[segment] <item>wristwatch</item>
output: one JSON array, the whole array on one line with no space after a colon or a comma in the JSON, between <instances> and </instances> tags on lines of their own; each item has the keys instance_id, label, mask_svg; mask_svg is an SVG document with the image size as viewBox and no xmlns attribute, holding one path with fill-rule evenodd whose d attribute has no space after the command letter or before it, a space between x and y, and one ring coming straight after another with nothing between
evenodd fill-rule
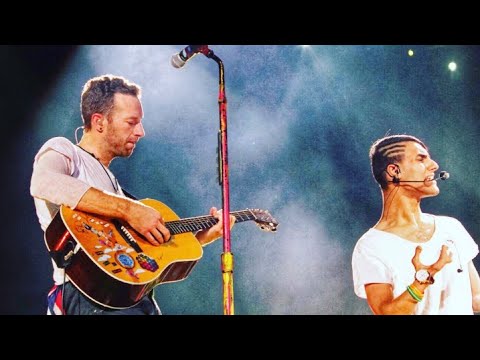
<instances>
[{"instance_id":1,"label":"wristwatch","mask_svg":"<svg viewBox=\"0 0 480 360\"><path fill-rule=\"evenodd\" d=\"M415 279L422 284L432 284L434 283L434 279L433 278L430 274L427 269L420 269L416 271L415 275Z\"/></svg>"}]
</instances>

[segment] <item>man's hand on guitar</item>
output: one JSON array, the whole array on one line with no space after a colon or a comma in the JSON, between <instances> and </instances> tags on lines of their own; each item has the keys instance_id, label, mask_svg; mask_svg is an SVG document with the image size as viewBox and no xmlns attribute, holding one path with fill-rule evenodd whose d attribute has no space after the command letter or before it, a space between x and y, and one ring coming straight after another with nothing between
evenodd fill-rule
<instances>
[{"instance_id":1,"label":"man's hand on guitar","mask_svg":"<svg viewBox=\"0 0 480 360\"><path fill-rule=\"evenodd\" d=\"M158 246L170 240L171 236L170 232L164 225L164 220L160 213L152 207L144 205L140 202L134 202L129 208L129 210L125 216L125 220L139 233L144 236L146 240L153 245Z\"/></svg>"},{"instance_id":2,"label":"man's hand on guitar","mask_svg":"<svg viewBox=\"0 0 480 360\"><path fill-rule=\"evenodd\" d=\"M214 206L210 210L209 214L217 219L218 219L218 223L211 227L205 230L199 231L196 236L201 245L204 246L223 236L223 229L222 210L218 210ZM235 217L232 215L230 215L230 229L232 228L235 222Z\"/></svg>"}]
</instances>

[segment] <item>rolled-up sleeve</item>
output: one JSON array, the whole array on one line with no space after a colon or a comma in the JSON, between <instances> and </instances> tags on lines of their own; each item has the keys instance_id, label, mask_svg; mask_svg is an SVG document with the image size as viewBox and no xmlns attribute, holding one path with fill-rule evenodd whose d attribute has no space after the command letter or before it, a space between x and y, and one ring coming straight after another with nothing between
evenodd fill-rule
<instances>
[{"instance_id":1,"label":"rolled-up sleeve","mask_svg":"<svg viewBox=\"0 0 480 360\"><path fill-rule=\"evenodd\" d=\"M72 176L74 172L74 165L72 157L67 151L63 151L61 146L57 148L46 145L39 152L35 158L30 187L30 192L33 197L45 200L58 205L64 205L74 209L78 204L85 193L91 186L84 182Z\"/></svg>"}]
</instances>

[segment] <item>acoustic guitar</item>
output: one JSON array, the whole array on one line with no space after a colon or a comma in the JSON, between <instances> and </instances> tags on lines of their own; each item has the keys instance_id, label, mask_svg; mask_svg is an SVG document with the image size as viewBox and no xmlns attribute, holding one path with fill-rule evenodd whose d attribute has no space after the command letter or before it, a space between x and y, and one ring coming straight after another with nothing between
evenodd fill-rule
<instances>
[{"instance_id":1,"label":"acoustic guitar","mask_svg":"<svg viewBox=\"0 0 480 360\"><path fill-rule=\"evenodd\" d=\"M106 307L119 309L133 306L137 303L156 286L160 284L185 280L203 254L203 249L193 233L213 226L219 221L212 216L203 216L180 219L168 206L154 199L142 199L142 203L154 208L161 213L167 227L172 235L170 241L159 246L153 246L125 222L72 209L62 205L59 211L45 231L45 243L53 259L60 268L64 268L69 279L82 293L92 300ZM237 223L253 220L262 229L268 231L277 231L278 222L266 211L258 209L248 209L231 212Z\"/></svg>"}]
</instances>

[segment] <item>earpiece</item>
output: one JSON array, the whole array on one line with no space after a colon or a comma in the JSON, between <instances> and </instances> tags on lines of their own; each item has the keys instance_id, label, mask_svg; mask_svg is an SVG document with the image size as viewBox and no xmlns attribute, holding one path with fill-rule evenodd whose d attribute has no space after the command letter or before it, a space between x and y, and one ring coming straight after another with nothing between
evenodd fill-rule
<instances>
[{"instance_id":1,"label":"earpiece","mask_svg":"<svg viewBox=\"0 0 480 360\"><path fill-rule=\"evenodd\" d=\"M400 166L399 168L398 164L388 164L395 167L395 170L393 170L395 174L395 175L390 175L387 170L387 174L391 176L392 178L392 182L396 184L400 183L400 179L397 175L399 175L401 171L400 170ZM387 168L388 170L388 165Z\"/></svg>"}]
</instances>

